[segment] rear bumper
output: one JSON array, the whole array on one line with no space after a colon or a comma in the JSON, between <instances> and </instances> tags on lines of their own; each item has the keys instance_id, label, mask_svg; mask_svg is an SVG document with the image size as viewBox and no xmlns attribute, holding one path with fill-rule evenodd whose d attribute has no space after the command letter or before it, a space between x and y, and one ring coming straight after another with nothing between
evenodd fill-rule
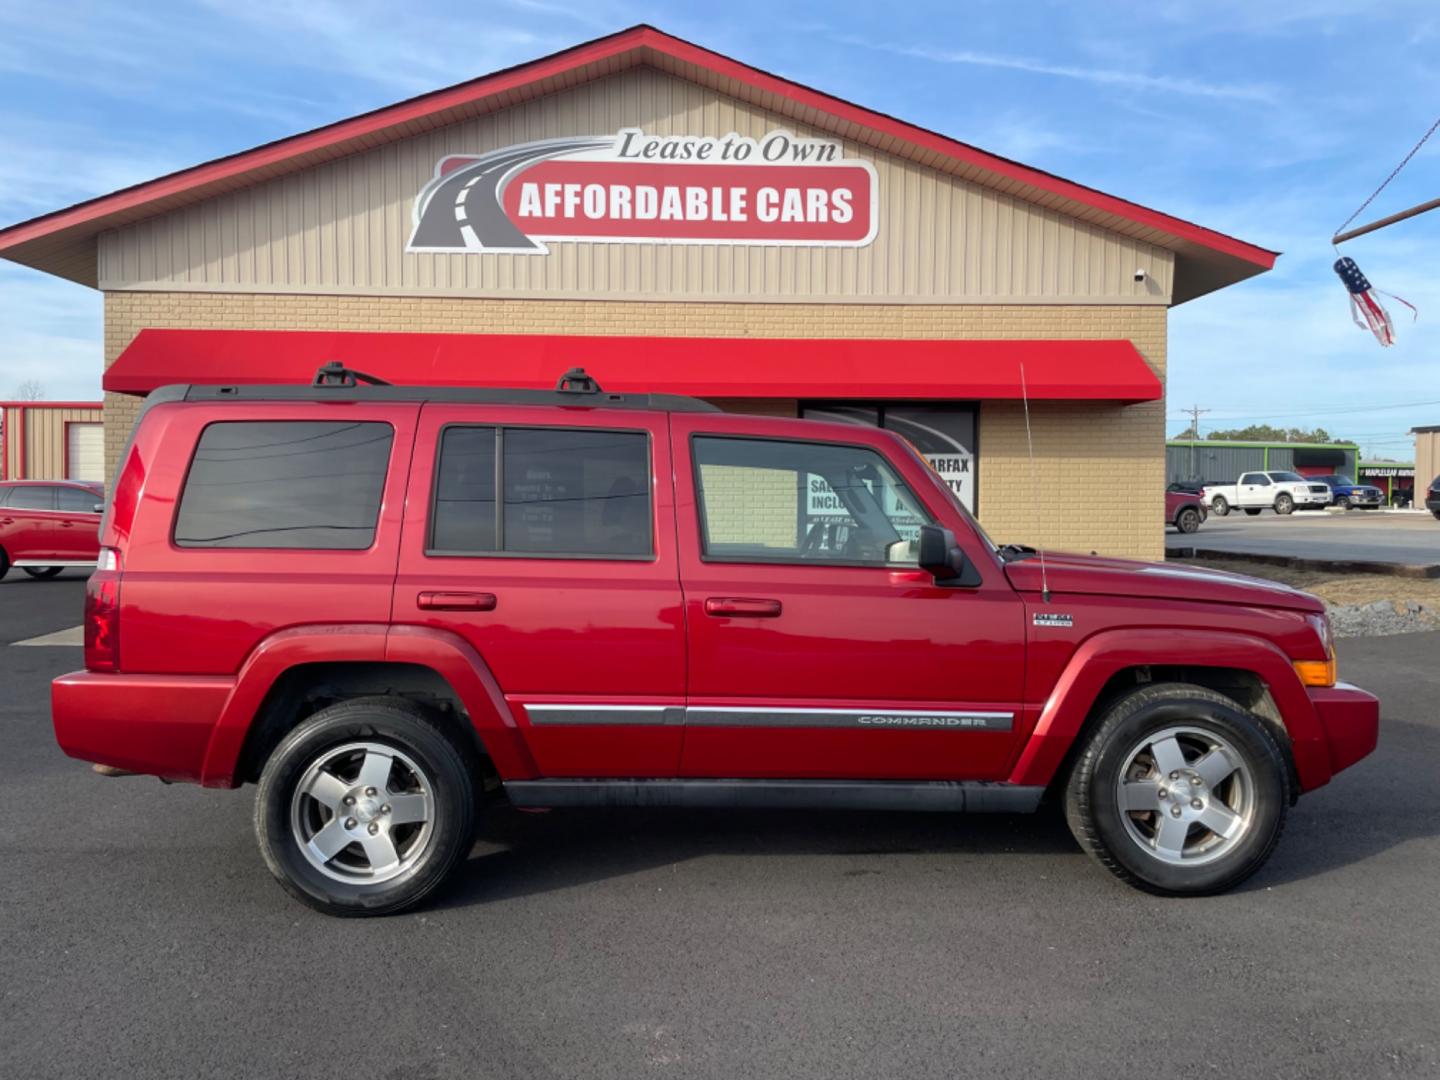
<instances>
[{"instance_id":1,"label":"rear bumper","mask_svg":"<svg viewBox=\"0 0 1440 1080\"><path fill-rule=\"evenodd\" d=\"M81 671L59 677L52 682L52 718L58 745L70 757L173 780L199 782L210 736L235 683L230 677L107 674Z\"/></svg>"},{"instance_id":2,"label":"rear bumper","mask_svg":"<svg viewBox=\"0 0 1440 1080\"><path fill-rule=\"evenodd\" d=\"M1371 753L1378 746L1379 702L1375 696L1355 686L1340 683L1331 688L1309 688L1308 694L1326 736L1332 774L1347 768Z\"/></svg>"}]
</instances>

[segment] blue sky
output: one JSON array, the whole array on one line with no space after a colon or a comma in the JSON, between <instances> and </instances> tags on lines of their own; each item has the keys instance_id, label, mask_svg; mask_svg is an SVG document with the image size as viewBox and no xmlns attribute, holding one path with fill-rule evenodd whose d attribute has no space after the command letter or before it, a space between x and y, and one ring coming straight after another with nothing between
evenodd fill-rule
<instances>
[{"instance_id":1,"label":"blue sky","mask_svg":"<svg viewBox=\"0 0 1440 1080\"><path fill-rule=\"evenodd\" d=\"M540 55L642 20L767 69L1038 167L1284 252L1275 272L1173 310L1170 327L1170 431L1181 430L1180 406L1209 407L1201 431L1262 421L1327 428L1378 455L1407 453L1407 427L1440 421L1439 211L1345 246L1377 285L1407 298L1421 310L1418 324L1393 302L1400 342L1387 351L1351 324L1327 239L1440 114L1440 8L1431 0L1392 0L1384 5L1276 0L932 4L707 2L658 4L584 0L396 4L357 0L217 0L190 4L0 2L0 224L16 221L145 179ZM96 396L100 366L100 300L90 291L0 261L0 398L35 378L52 399ZM1439 133L1367 213L1367 219L1440 195Z\"/></svg>"}]
</instances>

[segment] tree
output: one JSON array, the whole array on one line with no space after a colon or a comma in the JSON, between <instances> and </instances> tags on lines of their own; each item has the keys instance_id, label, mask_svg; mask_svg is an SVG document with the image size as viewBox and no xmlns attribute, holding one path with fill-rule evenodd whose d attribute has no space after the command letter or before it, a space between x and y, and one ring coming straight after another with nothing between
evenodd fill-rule
<instances>
[{"instance_id":1,"label":"tree","mask_svg":"<svg viewBox=\"0 0 1440 1080\"><path fill-rule=\"evenodd\" d=\"M1332 437L1323 427L1310 430L1299 428L1282 428L1264 424L1256 424L1242 428L1212 431L1202 436L1206 440L1244 441L1278 443L1341 443L1347 440ZM1191 426L1178 434L1171 441L1188 441L1202 438Z\"/></svg>"},{"instance_id":2,"label":"tree","mask_svg":"<svg viewBox=\"0 0 1440 1080\"><path fill-rule=\"evenodd\" d=\"M38 380L28 379L21 382L16 389L13 400L22 401L39 401L45 399L45 389Z\"/></svg>"}]
</instances>

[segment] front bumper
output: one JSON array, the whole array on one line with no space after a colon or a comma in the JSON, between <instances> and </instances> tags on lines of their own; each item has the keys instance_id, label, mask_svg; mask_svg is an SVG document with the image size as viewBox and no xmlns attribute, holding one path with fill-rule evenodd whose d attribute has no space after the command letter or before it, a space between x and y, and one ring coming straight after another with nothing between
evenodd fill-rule
<instances>
[{"instance_id":1,"label":"front bumper","mask_svg":"<svg viewBox=\"0 0 1440 1080\"><path fill-rule=\"evenodd\" d=\"M1378 743L1379 715L1380 711L1378 698L1364 690L1346 683L1338 683L1333 687L1308 689L1308 694L1316 714L1325 732L1332 774L1344 770L1373 752Z\"/></svg>"},{"instance_id":2,"label":"front bumper","mask_svg":"<svg viewBox=\"0 0 1440 1080\"><path fill-rule=\"evenodd\" d=\"M57 743L70 757L173 780L198 782L212 731L234 686L233 678L206 676L134 675L80 671L59 677L52 682L52 717Z\"/></svg>"}]
</instances>

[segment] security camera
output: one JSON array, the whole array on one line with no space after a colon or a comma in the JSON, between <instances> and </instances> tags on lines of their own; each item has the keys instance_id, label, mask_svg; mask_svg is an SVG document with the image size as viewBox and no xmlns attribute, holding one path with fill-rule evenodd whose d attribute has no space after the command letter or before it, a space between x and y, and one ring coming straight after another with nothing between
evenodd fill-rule
<instances>
[{"instance_id":1,"label":"security camera","mask_svg":"<svg viewBox=\"0 0 1440 1080\"><path fill-rule=\"evenodd\" d=\"M1134 281L1139 282L1143 282L1146 280L1147 274L1146 270L1142 268L1137 268L1134 272Z\"/></svg>"}]
</instances>

